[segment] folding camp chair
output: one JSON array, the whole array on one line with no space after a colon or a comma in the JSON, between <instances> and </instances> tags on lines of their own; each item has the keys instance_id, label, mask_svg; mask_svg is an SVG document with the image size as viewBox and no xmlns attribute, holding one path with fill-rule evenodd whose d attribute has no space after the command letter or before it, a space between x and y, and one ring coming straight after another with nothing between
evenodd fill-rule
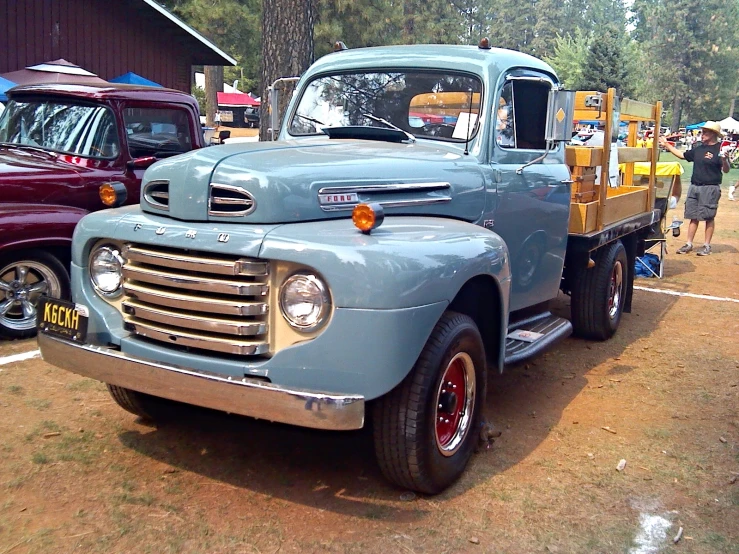
<instances>
[{"instance_id":1,"label":"folding camp chair","mask_svg":"<svg viewBox=\"0 0 739 554\"><path fill-rule=\"evenodd\" d=\"M212 137L210 144L213 145L219 144L223 144L226 139L230 138L231 132L230 130L222 130L218 132L217 137Z\"/></svg>"},{"instance_id":2,"label":"folding camp chair","mask_svg":"<svg viewBox=\"0 0 739 554\"><path fill-rule=\"evenodd\" d=\"M635 264L654 277L663 278L664 272L664 259L667 252L666 247L666 235L671 230L674 236L679 235L682 220L675 218L667 225L670 198L675 191L679 197L681 190L680 175L683 171L682 166L677 162L657 162L655 190L655 207L660 213L660 220L653 225L648 236L645 240L645 254L649 253L657 257L657 266L656 270L649 262L646 256L637 256ZM648 182L649 163L634 163L634 176L640 175L642 181Z\"/></svg>"}]
</instances>

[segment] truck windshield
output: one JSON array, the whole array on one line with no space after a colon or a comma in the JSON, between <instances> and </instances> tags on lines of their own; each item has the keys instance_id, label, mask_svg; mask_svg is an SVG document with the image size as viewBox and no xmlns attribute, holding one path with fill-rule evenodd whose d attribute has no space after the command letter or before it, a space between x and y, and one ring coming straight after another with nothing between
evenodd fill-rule
<instances>
[{"instance_id":1,"label":"truck windshield","mask_svg":"<svg viewBox=\"0 0 739 554\"><path fill-rule=\"evenodd\" d=\"M55 101L31 100L27 101L11 100L0 117L0 143L7 143L30 146L56 152L95 158L114 158L119 154L120 150L114 114L104 106L77 104Z\"/></svg>"},{"instance_id":2,"label":"truck windshield","mask_svg":"<svg viewBox=\"0 0 739 554\"><path fill-rule=\"evenodd\" d=\"M377 119L382 119L418 138L426 138L450 141L464 141L476 134L482 88L482 83L477 77L446 71L386 72L349 73L319 76L306 86L288 125L289 134L296 136L321 134L323 127L369 126L385 126Z\"/></svg>"}]
</instances>

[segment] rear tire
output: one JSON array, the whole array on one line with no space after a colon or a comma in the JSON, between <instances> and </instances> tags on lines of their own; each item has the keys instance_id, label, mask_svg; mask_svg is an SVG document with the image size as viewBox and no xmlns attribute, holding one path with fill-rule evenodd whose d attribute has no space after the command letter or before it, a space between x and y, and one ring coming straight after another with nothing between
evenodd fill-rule
<instances>
[{"instance_id":1,"label":"rear tire","mask_svg":"<svg viewBox=\"0 0 739 554\"><path fill-rule=\"evenodd\" d=\"M592 269L583 268L579 269L574 280L571 293L571 313L574 333L580 337L596 340L605 340L613 336L619 325L625 301L628 272L626 251L621 241L616 241L596 251L595 265Z\"/></svg>"},{"instance_id":2,"label":"rear tire","mask_svg":"<svg viewBox=\"0 0 739 554\"><path fill-rule=\"evenodd\" d=\"M457 480L464 470L477 444L486 388L485 354L481 336L474 321L468 316L453 312L446 312L436 325L413 369L397 387L374 403L373 416L375 451L379 466L387 479L401 487L427 494L439 494Z\"/></svg>"}]
</instances>

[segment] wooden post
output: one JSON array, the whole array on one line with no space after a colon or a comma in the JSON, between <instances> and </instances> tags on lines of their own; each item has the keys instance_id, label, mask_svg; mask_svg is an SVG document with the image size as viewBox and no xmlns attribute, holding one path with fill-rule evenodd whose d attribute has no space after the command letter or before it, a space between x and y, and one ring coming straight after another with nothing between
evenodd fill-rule
<instances>
[{"instance_id":1,"label":"wooden post","mask_svg":"<svg viewBox=\"0 0 739 554\"><path fill-rule=\"evenodd\" d=\"M608 190L609 172L609 159L611 151L611 136L613 124L613 115L615 92L615 88L609 88L606 96L604 136L603 143L601 167L601 173L599 187L599 201L597 217L597 228L599 231L603 229L603 221Z\"/></svg>"},{"instance_id":2,"label":"wooden post","mask_svg":"<svg viewBox=\"0 0 739 554\"><path fill-rule=\"evenodd\" d=\"M627 142L627 147L636 147L637 143L637 135L638 123L633 120L629 120L629 128ZM634 163L626 163L624 175L623 184L627 186L633 186L634 182Z\"/></svg>"},{"instance_id":3,"label":"wooden post","mask_svg":"<svg viewBox=\"0 0 739 554\"><path fill-rule=\"evenodd\" d=\"M659 141L658 142L660 132L662 108L662 102L659 101L655 104L653 117L655 126L651 155L652 155L650 167L649 182L649 188L647 204L647 210L654 210L656 192L655 194L656 178L656 166L660 156Z\"/></svg>"}]
</instances>

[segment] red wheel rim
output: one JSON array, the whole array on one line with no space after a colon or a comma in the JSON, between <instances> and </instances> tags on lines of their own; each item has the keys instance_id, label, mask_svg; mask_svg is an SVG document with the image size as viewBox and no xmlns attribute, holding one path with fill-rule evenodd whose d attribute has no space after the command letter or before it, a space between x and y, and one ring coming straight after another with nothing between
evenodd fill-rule
<instances>
[{"instance_id":1,"label":"red wheel rim","mask_svg":"<svg viewBox=\"0 0 739 554\"><path fill-rule=\"evenodd\" d=\"M475 377L474 364L467 353L459 353L452 359L444 372L437 391L435 409L435 430L437 446L444 456L450 456L459 448L468 431L473 411L475 391Z\"/></svg>"}]
</instances>

